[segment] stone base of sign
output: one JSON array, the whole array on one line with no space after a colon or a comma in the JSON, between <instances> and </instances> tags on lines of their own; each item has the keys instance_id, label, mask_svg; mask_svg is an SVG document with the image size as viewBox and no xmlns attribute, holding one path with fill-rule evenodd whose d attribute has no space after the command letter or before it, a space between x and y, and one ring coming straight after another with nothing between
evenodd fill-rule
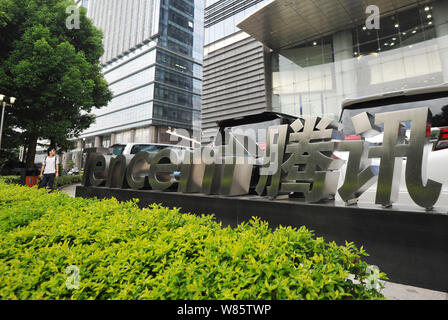
<instances>
[{"instance_id":1,"label":"stone base of sign","mask_svg":"<svg viewBox=\"0 0 448 320\"><path fill-rule=\"evenodd\" d=\"M315 231L316 236L323 237L327 241L334 241L338 244L343 244L347 241L355 243L358 247L362 246L371 256L364 258L369 264L376 265L389 276L389 281L448 293L448 212L427 212L417 209L382 208L377 206L345 206L332 201L322 204L309 204L296 199L272 200L256 196L232 197L212 196L200 194L188 194L172 192L140 191L125 189L114 189L78 186L76 190L76 197L115 198L122 201L136 198L140 199L139 205L144 208L153 203L160 203L167 207L181 207L181 212L199 214L214 214L217 220L222 222L224 226L235 226L256 216L268 222L273 229L280 225L297 227L304 226Z\"/></svg>"}]
</instances>

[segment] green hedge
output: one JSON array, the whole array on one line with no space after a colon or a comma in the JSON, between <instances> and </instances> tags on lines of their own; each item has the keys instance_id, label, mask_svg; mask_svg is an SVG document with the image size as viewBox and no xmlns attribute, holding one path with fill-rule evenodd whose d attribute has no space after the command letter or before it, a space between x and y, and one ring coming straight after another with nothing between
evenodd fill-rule
<instances>
[{"instance_id":1,"label":"green hedge","mask_svg":"<svg viewBox=\"0 0 448 320\"><path fill-rule=\"evenodd\" d=\"M58 188L66 186L73 184L80 183L82 180L82 175L63 175L63 176L56 177L54 187ZM0 181L2 181L7 184L20 184L20 176L0 176ZM39 177L39 184L41 180Z\"/></svg>"},{"instance_id":2,"label":"green hedge","mask_svg":"<svg viewBox=\"0 0 448 320\"><path fill-rule=\"evenodd\" d=\"M155 204L143 210L138 208L135 200L123 204L115 200L103 200L72 198L61 192L48 193L44 190L0 184L0 299L245 299L382 299L383 295L365 286L367 264L360 259L367 253L351 244L340 246L314 237L313 233L304 227L298 229L282 227L272 231L267 224L255 218L249 223L242 224L235 228L223 228L210 216L198 216L187 214L180 214L178 209L169 209ZM80 269L79 289L67 290L66 282L69 275L65 272L70 265ZM360 283L347 279L351 273Z\"/></svg>"},{"instance_id":3,"label":"green hedge","mask_svg":"<svg viewBox=\"0 0 448 320\"><path fill-rule=\"evenodd\" d=\"M20 176L0 176L0 182L3 182L7 184L20 184Z\"/></svg>"}]
</instances>

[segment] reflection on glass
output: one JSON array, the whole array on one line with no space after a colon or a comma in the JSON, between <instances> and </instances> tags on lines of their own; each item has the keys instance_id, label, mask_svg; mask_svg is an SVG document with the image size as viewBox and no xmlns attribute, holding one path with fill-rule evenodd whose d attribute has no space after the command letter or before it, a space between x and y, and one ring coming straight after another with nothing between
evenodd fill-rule
<instances>
[{"instance_id":1,"label":"reflection on glass","mask_svg":"<svg viewBox=\"0 0 448 320\"><path fill-rule=\"evenodd\" d=\"M283 49L272 55L271 65L272 71L272 106L274 111L305 117L312 116L323 116L335 119L339 118L343 101L382 93L441 84L448 80L448 55L443 52L448 42L448 35L441 33L437 35L439 24L434 18L435 13L432 4L412 8L387 16L381 16L381 30L369 30L362 24L350 30L342 31L323 38L312 39L306 43L297 44Z\"/></svg>"},{"instance_id":2,"label":"reflection on glass","mask_svg":"<svg viewBox=\"0 0 448 320\"><path fill-rule=\"evenodd\" d=\"M369 107L363 107L359 105L346 109L342 112L341 121L343 125L343 130L346 135L354 135L355 132L351 118L363 112L367 112L374 116L379 113L389 112L402 110L429 107L432 115L432 127L444 127L448 126L448 97L443 98L433 99L426 99L418 101L414 101L401 103L393 103L385 105L379 102L374 105L369 105ZM406 127L410 130L410 123L405 123Z\"/></svg>"}]
</instances>

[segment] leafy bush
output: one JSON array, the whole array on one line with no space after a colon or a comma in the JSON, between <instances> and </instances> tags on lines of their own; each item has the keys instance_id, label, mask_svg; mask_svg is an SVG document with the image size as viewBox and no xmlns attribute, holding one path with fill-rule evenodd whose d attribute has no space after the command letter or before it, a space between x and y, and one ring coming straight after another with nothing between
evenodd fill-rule
<instances>
[{"instance_id":1,"label":"leafy bush","mask_svg":"<svg viewBox=\"0 0 448 320\"><path fill-rule=\"evenodd\" d=\"M7 184L20 184L20 176L0 176L0 181L1 181Z\"/></svg>"},{"instance_id":2,"label":"leafy bush","mask_svg":"<svg viewBox=\"0 0 448 320\"><path fill-rule=\"evenodd\" d=\"M273 232L266 223L255 218L234 228L224 228L211 217L180 214L178 209L169 209L155 204L145 209L138 209L137 200L121 203L114 199L106 200L71 198L60 192L50 193L32 188L0 184L0 299L283 299L383 299L382 295L373 289L367 289L365 284L367 264L359 258L368 254L349 243L342 247L314 237L313 233L305 228L280 227ZM80 271L79 289L67 290L66 281L69 276L66 272L68 266L76 266ZM347 279L352 274L360 283Z\"/></svg>"},{"instance_id":3,"label":"leafy bush","mask_svg":"<svg viewBox=\"0 0 448 320\"><path fill-rule=\"evenodd\" d=\"M82 175L64 175L56 178L55 181L54 187L57 188L63 187L69 185L79 183L82 181ZM2 176L1 178L0 176L0 181L2 181L7 184L20 184L20 176ZM39 177L39 184L41 180Z\"/></svg>"},{"instance_id":4,"label":"leafy bush","mask_svg":"<svg viewBox=\"0 0 448 320\"><path fill-rule=\"evenodd\" d=\"M55 183L54 187L57 188L63 187L69 185L79 183L82 181L82 175L62 175L64 176L60 176L55 179Z\"/></svg>"}]
</instances>

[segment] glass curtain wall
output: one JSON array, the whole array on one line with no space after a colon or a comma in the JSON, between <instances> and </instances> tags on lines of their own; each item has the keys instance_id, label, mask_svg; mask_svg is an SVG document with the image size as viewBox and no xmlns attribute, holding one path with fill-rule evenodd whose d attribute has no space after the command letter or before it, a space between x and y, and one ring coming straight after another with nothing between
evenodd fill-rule
<instances>
[{"instance_id":1,"label":"glass curtain wall","mask_svg":"<svg viewBox=\"0 0 448 320\"><path fill-rule=\"evenodd\" d=\"M448 33L442 32L446 27L446 18L438 20L437 15L444 17L448 12L441 12L431 3L381 18L379 30L370 30L363 25L281 50L273 54L272 59L273 93L273 110L298 116L325 116L335 119L339 118L343 100L394 91L440 84L446 81L448 60L445 53Z\"/></svg>"},{"instance_id":2,"label":"glass curtain wall","mask_svg":"<svg viewBox=\"0 0 448 320\"><path fill-rule=\"evenodd\" d=\"M160 33L156 61L154 101L153 117L155 124L168 125L175 125L196 131L200 130L200 116L202 85L202 59L203 37L203 19L204 5L202 0L161 0L159 29Z\"/></svg>"}]
</instances>

